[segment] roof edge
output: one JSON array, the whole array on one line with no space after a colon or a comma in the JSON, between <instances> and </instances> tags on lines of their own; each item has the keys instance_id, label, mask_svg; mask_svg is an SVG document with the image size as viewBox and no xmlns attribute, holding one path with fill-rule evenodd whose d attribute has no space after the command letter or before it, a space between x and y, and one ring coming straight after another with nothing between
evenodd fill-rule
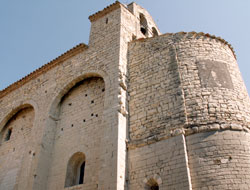
<instances>
[{"instance_id":1,"label":"roof edge","mask_svg":"<svg viewBox=\"0 0 250 190\"><path fill-rule=\"evenodd\" d=\"M196 32L194 31L190 32L186 32L180 31L182 32L174 33L167 33L157 36L149 38L140 38L133 41L132 42L138 41L142 41L153 38L164 36L179 36L183 38L189 38L202 37L206 37L208 38L217 40L226 45L230 48L232 52L235 59L237 60L236 54L231 44L227 42L227 41L220 37L218 37L214 35L208 34L210 33Z\"/></svg>"},{"instance_id":2,"label":"roof edge","mask_svg":"<svg viewBox=\"0 0 250 190\"><path fill-rule=\"evenodd\" d=\"M19 80L13 83L4 89L0 91L0 98L4 97L4 96L22 86L30 81L58 65L62 62L72 57L80 52L81 52L87 49L88 47L86 44L82 43L81 43L77 45L64 53L46 64L37 69Z\"/></svg>"},{"instance_id":3,"label":"roof edge","mask_svg":"<svg viewBox=\"0 0 250 190\"><path fill-rule=\"evenodd\" d=\"M125 7L126 8L123 4L118 1L114 1L116 2L106 7L102 10L95 13L89 16L89 20L92 22L93 22L104 16L113 11L121 7Z\"/></svg>"}]
</instances>

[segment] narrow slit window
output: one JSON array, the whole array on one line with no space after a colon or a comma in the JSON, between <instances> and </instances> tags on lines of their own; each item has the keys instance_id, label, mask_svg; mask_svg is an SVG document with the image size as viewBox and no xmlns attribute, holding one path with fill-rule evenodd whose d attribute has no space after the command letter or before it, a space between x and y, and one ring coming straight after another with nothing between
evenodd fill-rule
<instances>
[{"instance_id":1,"label":"narrow slit window","mask_svg":"<svg viewBox=\"0 0 250 190\"><path fill-rule=\"evenodd\" d=\"M81 165L80 169L80 173L79 184L83 184L84 182L84 175L85 167L85 163L84 161Z\"/></svg>"},{"instance_id":2,"label":"narrow slit window","mask_svg":"<svg viewBox=\"0 0 250 190\"><path fill-rule=\"evenodd\" d=\"M5 139L5 141L9 141L12 133L12 129L8 129Z\"/></svg>"}]
</instances>

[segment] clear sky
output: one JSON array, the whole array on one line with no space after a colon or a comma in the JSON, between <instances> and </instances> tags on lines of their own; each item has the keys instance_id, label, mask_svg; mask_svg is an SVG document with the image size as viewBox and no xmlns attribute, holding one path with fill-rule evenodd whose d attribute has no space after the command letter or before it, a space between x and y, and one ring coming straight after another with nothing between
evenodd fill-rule
<instances>
[{"instance_id":1,"label":"clear sky","mask_svg":"<svg viewBox=\"0 0 250 190\"><path fill-rule=\"evenodd\" d=\"M18 80L80 43L88 44L89 33L90 29L90 23L88 16L102 9L108 5L114 3L114 0L22 0L0 0L0 90ZM162 33L185 31L187 32L192 31L209 33L221 37L229 42L233 47L236 52L238 63L249 93L250 91L250 65L248 56L250 52L250 0L149 0L135 0L135 2L149 11ZM120 0L121 3L129 4L132 1L124 0Z\"/></svg>"}]
</instances>

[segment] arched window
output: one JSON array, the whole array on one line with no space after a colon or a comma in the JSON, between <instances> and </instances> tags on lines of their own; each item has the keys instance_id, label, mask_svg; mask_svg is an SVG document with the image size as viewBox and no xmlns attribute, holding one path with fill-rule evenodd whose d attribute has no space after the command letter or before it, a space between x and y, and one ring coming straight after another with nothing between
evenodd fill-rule
<instances>
[{"instance_id":1,"label":"arched window","mask_svg":"<svg viewBox=\"0 0 250 190\"><path fill-rule=\"evenodd\" d=\"M77 185L82 184L84 183L85 165L86 161L85 160L85 156L83 153L79 152L77 152L69 159L67 167L67 170L65 182L65 187L69 187Z\"/></svg>"},{"instance_id":2,"label":"arched window","mask_svg":"<svg viewBox=\"0 0 250 190\"><path fill-rule=\"evenodd\" d=\"M140 30L142 33L142 34L146 36L148 33L148 25L147 21L145 17L141 12L140 14Z\"/></svg>"},{"instance_id":3,"label":"arched window","mask_svg":"<svg viewBox=\"0 0 250 190\"><path fill-rule=\"evenodd\" d=\"M153 36L158 36L158 33L155 27L152 27L152 30Z\"/></svg>"},{"instance_id":4,"label":"arched window","mask_svg":"<svg viewBox=\"0 0 250 190\"><path fill-rule=\"evenodd\" d=\"M155 181L157 180L155 180L151 178L151 180L150 178L146 184L145 190L159 190L159 186L157 182Z\"/></svg>"},{"instance_id":5,"label":"arched window","mask_svg":"<svg viewBox=\"0 0 250 190\"><path fill-rule=\"evenodd\" d=\"M5 142L10 141L13 139L19 138L24 140L25 142L27 141L23 139L28 139L33 125L33 122L35 113L33 108L34 107L29 106L19 109L17 108L15 112L16 113L11 114L13 113L9 114L12 115L6 122L0 132L0 144L4 143ZM21 142L19 141L18 141L19 143Z\"/></svg>"}]
</instances>

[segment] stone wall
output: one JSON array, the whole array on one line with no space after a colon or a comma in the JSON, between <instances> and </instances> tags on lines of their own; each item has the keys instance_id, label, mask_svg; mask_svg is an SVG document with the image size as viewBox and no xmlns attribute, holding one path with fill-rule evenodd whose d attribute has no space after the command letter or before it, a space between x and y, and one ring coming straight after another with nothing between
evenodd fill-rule
<instances>
[{"instance_id":1,"label":"stone wall","mask_svg":"<svg viewBox=\"0 0 250 190\"><path fill-rule=\"evenodd\" d=\"M129 190L146 189L147 183L151 180L155 180L158 184L160 189L190 189L188 165L186 154L186 149L185 140L184 136L180 135L180 136L175 137L152 144L131 150L130 150L128 154L129 160Z\"/></svg>"},{"instance_id":2,"label":"stone wall","mask_svg":"<svg viewBox=\"0 0 250 190\"><path fill-rule=\"evenodd\" d=\"M23 190L66 189L70 190L81 189L111 190L118 189L148 189L149 183L156 182L161 189L238 189L236 188L248 189L249 141L250 102L231 47L223 40L207 34L193 32L189 33L166 34L150 38L153 34L149 32L144 36L140 29L140 14L144 15L150 29L154 27L160 33L151 16L142 8L134 3L126 6L117 2L90 17L91 27L89 46L83 45L76 47L15 84L10 88L0 93L0 134L1 138L0 155L0 187L6 190L17 189ZM68 165L77 153L86 161L84 184L71 187L65 186ZM5 140L8 133L8 127L13 129L10 140Z\"/></svg>"},{"instance_id":3,"label":"stone wall","mask_svg":"<svg viewBox=\"0 0 250 190\"><path fill-rule=\"evenodd\" d=\"M148 39L142 39L129 43L129 112L130 116L129 137L130 137L128 158L130 163L137 163L130 167L131 187L137 188L134 183L142 183L143 177L157 175L164 179L166 174L160 171L161 167L157 166L158 155L151 157L154 167L146 167L147 162L148 149L152 144L163 152L168 149L173 155L176 150L171 150L172 144L165 141L181 134L187 135L187 174L190 170L190 181L189 188L198 189L225 189L229 188L237 189L237 185L241 184L241 188L248 189L248 183L245 178L250 176L246 168L241 174L237 165L231 162L232 158L236 158L236 162L244 149L248 158L248 151L245 147L250 144L247 139L249 130L249 98L235 59L235 55L230 46L222 40L200 33L184 33L168 34ZM242 160L242 167L248 168L248 162L245 156ZM169 176L174 182L177 177L173 171ZM164 186L174 190L178 186L172 187L170 182ZM231 183L231 188L228 184L234 177L240 180ZM142 165L146 168L135 169L137 165ZM230 151L230 147L236 147L238 151ZM203 141L208 135L210 142ZM217 135L210 131L221 131ZM220 165L220 162L226 162L228 165ZM165 145L161 148L159 141ZM200 134L192 135L201 132L209 132ZM217 173L221 176L216 180ZM172 162L166 160L166 165ZM240 143L241 135L244 140ZM137 162L138 157L143 159ZM228 167L225 171L222 167ZM188 174L185 178L188 182ZM195 146L191 143L195 141Z\"/></svg>"},{"instance_id":4,"label":"stone wall","mask_svg":"<svg viewBox=\"0 0 250 190\"><path fill-rule=\"evenodd\" d=\"M6 93L1 97L0 104L1 109L0 114L0 129L2 129L2 123L6 122L13 111L24 105L29 104L33 106L36 114L34 121L34 126L31 132L32 137L28 146L36 155L30 161L31 165L23 179L22 189L60 189L64 187L67 163L73 151L82 151L86 156L86 184L69 188L110 189L124 188L126 184L126 150L127 126L127 66L128 42L132 40L133 36L140 32L138 25L139 20L123 5L117 2L109 8L104 10L105 15L97 13L90 17L91 22L91 28L89 46L74 54L75 48L69 52L55 60L58 63L51 62L43 68L40 69L15 84L20 86ZM80 95L78 104L72 101L72 105L64 104L64 102L70 100L64 95L70 93L74 94L75 90L71 91L80 82L84 82L93 77L99 77L103 79L102 89L105 83L105 92L94 92L96 101L103 100L97 104L100 106L93 111L93 116L87 114L89 110L73 109L74 106L86 106L85 103L86 98ZM89 123L93 119L93 123L89 124L88 129L81 131L78 125L82 124L86 113L85 123ZM78 146L75 141L81 133L93 141L91 143L83 138ZM86 150L86 145L93 148L97 151L90 149ZM72 109L72 112L68 111L64 112L66 108ZM5 147L1 147L2 151L6 151ZM76 137L71 143L70 138ZM37 75L35 74L42 71L42 74ZM128 24L132 27L127 29ZM67 113L66 117L61 116ZM130 18L127 20L122 18ZM69 116L74 118L66 118Z\"/></svg>"},{"instance_id":5,"label":"stone wall","mask_svg":"<svg viewBox=\"0 0 250 190\"><path fill-rule=\"evenodd\" d=\"M187 144L187 148L189 159L189 164L191 176L193 190L200 189L235 189L246 190L250 188L250 184L249 180L250 176L250 150L249 146L250 142L250 137L249 133L242 132L238 131L216 131L212 132L200 133L186 137Z\"/></svg>"},{"instance_id":6,"label":"stone wall","mask_svg":"<svg viewBox=\"0 0 250 190\"><path fill-rule=\"evenodd\" d=\"M1 167L0 168L0 189L13 189L18 188L18 183L20 187L22 183L26 183L22 180L28 175L26 174L29 173L30 161L36 154L32 150L28 149L28 145L30 142L31 130L32 130L35 114L33 107L29 107L20 110L7 122L2 131L1 137L0 156Z\"/></svg>"},{"instance_id":7,"label":"stone wall","mask_svg":"<svg viewBox=\"0 0 250 190\"><path fill-rule=\"evenodd\" d=\"M152 138L157 138L159 139L166 135L170 135L172 130L173 130L184 125L186 121L184 98L182 93L181 84L176 57L175 50L171 44L172 40L171 38L156 37L151 39L144 40L139 40L130 44L129 49L129 91L130 99L129 103L130 119L130 124L129 128L131 141L135 143L142 141L146 142Z\"/></svg>"},{"instance_id":8,"label":"stone wall","mask_svg":"<svg viewBox=\"0 0 250 190\"><path fill-rule=\"evenodd\" d=\"M130 83L129 87L130 101L130 139L136 141L157 135L158 139L163 135L170 135L178 128L193 128L193 130L202 130L209 127L205 125L221 124L223 129L228 128L232 125L236 128L242 123L246 128L249 123L249 103L249 98L232 51L228 46L217 39L211 39L211 37L192 33L180 33L176 34L168 34L145 40L138 40L130 44L129 55L129 63ZM220 125L216 127L220 130Z\"/></svg>"},{"instance_id":9,"label":"stone wall","mask_svg":"<svg viewBox=\"0 0 250 190\"><path fill-rule=\"evenodd\" d=\"M78 84L69 91L62 99L60 106L59 120L58 120L56 128L55 141L52 153L52 161L49 178L49 189L63 189L65 186L66 172L68 163L71 157L75 153L80 152L84 153L86 163L84 180L86 183L82 185L84 189L95 190L93 189L98 189L98 172L100 165L100 142L103 137L102 136L103 131L102 124L104 102L105 86L104 81L100 78L89 78Z\"/></svg>"},{"instance_id":10,"label":"stone wall","mask_svg":"<svg viewBox=\"0 0 250 190\"><path fill-rule=\"evenodd\" d=\"M89 136L94 142L100 141L100 149L99 156L102 164L95 167L98 167L95 180L87 177L90 181L90 185L95 181L95 188L104 189L115 189L117 185L117 179L116 175L117 171L117 136L119 107L118 92L119 54L120 18L121 10L117 9L109 14L110 22L104 25L105 17L93 22L91 35L95 40L96 43L90 43L88 49L60 62L61 63L45 72L41 75L31 80L16 90L9 93L1 98L0 105L1 109L0 113L1 123L6 120L7 116L18 107L26 104L30 104L34 107L36 115L34 122L34 126L31 133L33 138L29 144L31 150L36 152L36 156L32 158L31 167L29 170L29 175L25 179L26 183L22 189L31 189L42 190L48 188L48 177L50 173L51 164L53 160L53 153L58 133L61 129L56 126L60 118L60 103L63 96L73 87L79 82L91 77L99 77L103 78L105 85L105 91L95 95L104 97L104 113L95 113L95 119L99 119L104 118L101 124L97 122L95 128L103 128L101 140L96 134ZM55 183L56 186L64 184L65 178L59 175L60 180ZM66 160L60 159L60 166L67 163L70 156L68 152ZM66 165L65 164L60 172L65 172ZM1 147L1 151L7 151L5 147ZM63 148L61 153L56 154L65 154ZM81 101L84 101L85 97L81 97ZM88 164L85 169L90 170ZM85 186L89 186L87 180ZM68 139L64 138L66 144ZM99 36L100 32L104 35ZM84 153L89 151L84 150Z\"/></svg>"},{"instance_id":11,"label":"stone wall","mask_svg":"<svg viewBox=\"0 0 250 190\"><path fill-rule=\"evenodd\" d=\"M235 57L231 49L221 41L204 36L203 37L198 35L187 34L185 35L175 35L175 45L181 80L185 102L187 121L191 128L196 126L201 129L204 125L215 124L224 124L226 129L228 124L243 125L248 126L250 119L250 104L248 95L239 70Z\"/></svg>"}]
</instances>

